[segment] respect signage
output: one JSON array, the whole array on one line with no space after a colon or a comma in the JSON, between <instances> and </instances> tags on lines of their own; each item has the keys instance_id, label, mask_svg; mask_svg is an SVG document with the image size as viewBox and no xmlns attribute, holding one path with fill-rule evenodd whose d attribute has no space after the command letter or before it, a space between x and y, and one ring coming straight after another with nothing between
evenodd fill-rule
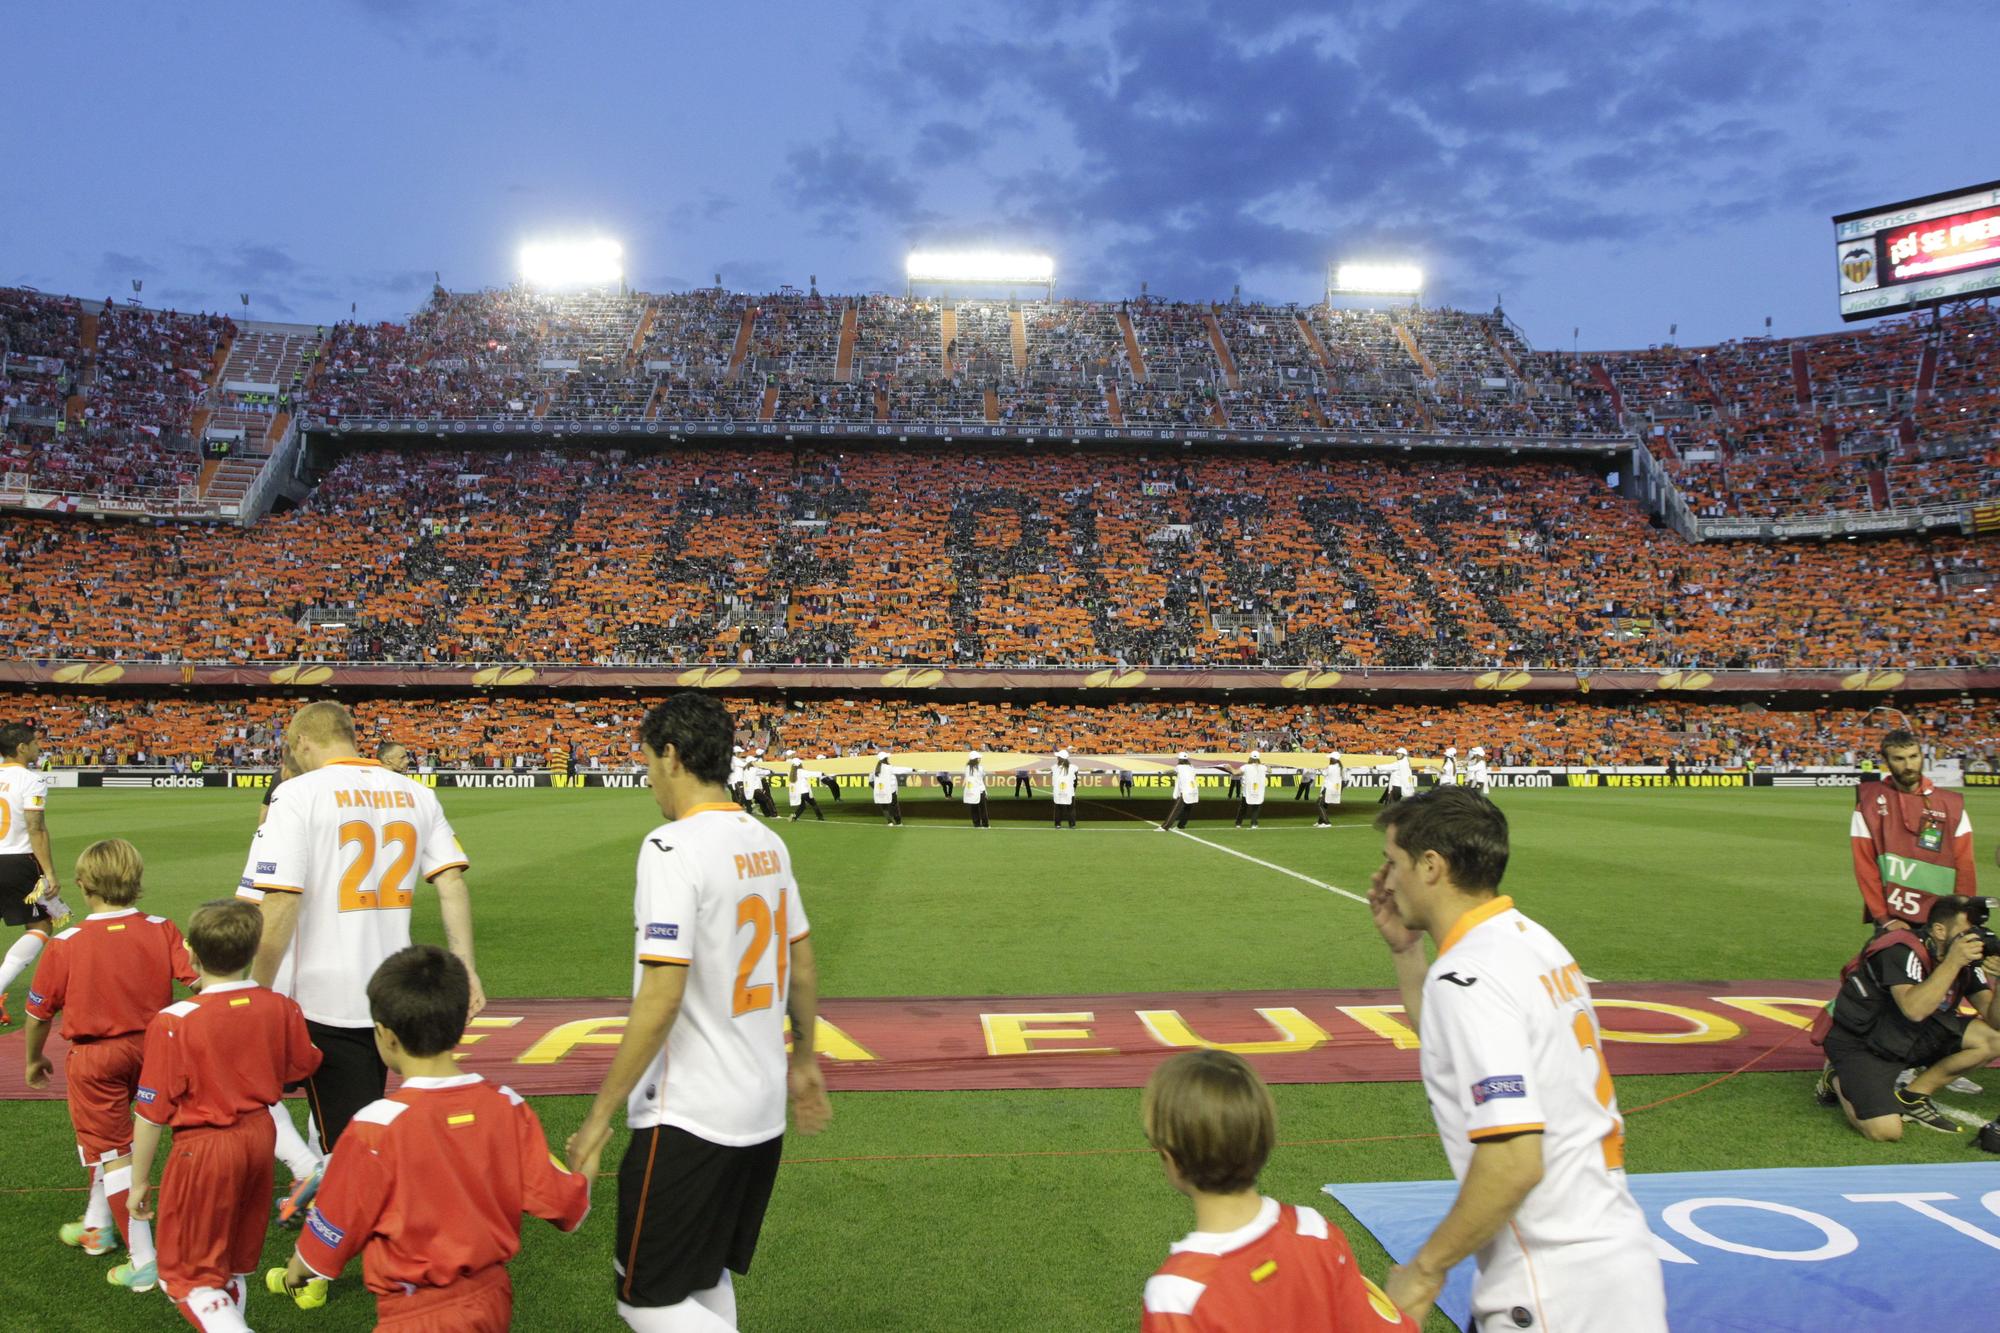
<instances>
[{"instance_id":1,"label":"respect signage","mask_svg":"<svg viewBox=\"0 0 2000 1333\"><path fill-rule=\"evenodd\" d=\"M1985 1333L1994 1327L2000 1290L2000 1162L1635 1174L1628 1181L1646 1217L1664 1270L1670 1323L1677 1329L1755 1329L1763 1333L1824 1333L1828 1330L1894 1328L1917 1318L1927 1333ZM1324 1186L1378 1239L1396 1262L1407 1262L1447 1212L1458 1190L1454 1181L1417 1181ZM1469 1329L1473 1263L1469 1259L1454 1269L1436 1305L1462 1329ZM1920 1317L1911 1315L1910 1284L1894 1276L1911 1272L1949 1275L1949 1298L1923 1301Z\"/></svg>"}]
</instances>

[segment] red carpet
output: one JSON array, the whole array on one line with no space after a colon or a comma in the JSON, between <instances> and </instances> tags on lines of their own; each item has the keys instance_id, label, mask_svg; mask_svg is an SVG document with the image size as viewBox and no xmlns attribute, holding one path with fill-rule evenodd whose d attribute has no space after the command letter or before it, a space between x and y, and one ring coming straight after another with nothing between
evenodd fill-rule
<instances>
[{"instance_id":1,"label":"red carpet","mask_svg":"<svg viewBox=\"0 0 2000 1333\"><path fill-rule=\"evenodd\" d=\"M1418 1077L1417 1053L1405 1040L1396 994L1379 989L969 998L829 999L824 1002L822 1052L830 1086L836 1090L1137 1087L1168 1050L1206 1043L1235 1045L1274 1083L1414 1080ZM1710 1073L1731 1070L1792 1034L1833 991L1829 980L1601 984L1594 992L1614 1074ZM494 1000L469 1033L463 1064L528 1095L594 1093L622 1026L625 1001L610 999ZM50 1042L58 1072L47 1093L31 1092L22 1081L24 1039L17 1029L0 1038L0 1100L62 1095L63 1042ZM1758 1065L1767 1071L1817 1068L1818 1050L1801 1038Z\"/></svg>"}]
</instances>

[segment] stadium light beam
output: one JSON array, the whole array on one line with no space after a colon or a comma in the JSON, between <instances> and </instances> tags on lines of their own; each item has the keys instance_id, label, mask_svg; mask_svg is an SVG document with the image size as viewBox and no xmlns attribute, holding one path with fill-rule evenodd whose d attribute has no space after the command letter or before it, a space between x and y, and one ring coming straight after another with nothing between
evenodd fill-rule
<instances>
[{"instance_id":1,"label":"stadium light beam","mask_svg":"<svg viewBox=\"0 0 2000 1333\"><path fill-rule=\"evenodd\" d=\"M551 240L525 243L519 251L519 274L526 285L547 290L610 287L620 284L624 274L622 246L615 240L601 237L569 240Z\"/></svg>"},{"instance_id":2,"label":"stadium light beam","mask_svg":"<svg viewBox=\"0 0 2000 1333\"><path fill-rule=\"evenodd\" d=\"M1399 296L1417 296L1423 291L1423 272L1415 265L1365 263L1341 263L1335 270L1333 288L1338 293L1364 295Z\"/></svg>"},{"instance_id":3,"label":"stadium light beam","mask_svg":"<svg viewBox=\"0 0 2000 1333\"><path fill-rule=\"evenodd\" d=\"M1047 286L1053 283L1054 263L1052 256L1027 252L974 251L913 251L906 256L906 279L912 283L971 283L1001 285Z\"/></svg>"}]
</instances>

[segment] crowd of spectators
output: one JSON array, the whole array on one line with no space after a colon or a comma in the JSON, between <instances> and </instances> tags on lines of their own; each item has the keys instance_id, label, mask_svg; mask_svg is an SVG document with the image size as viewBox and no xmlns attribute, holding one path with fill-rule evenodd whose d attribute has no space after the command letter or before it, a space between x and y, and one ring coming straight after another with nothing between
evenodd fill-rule
<instances>
[{"instance_id":1,"label":"crowd of spectators","mask_svg":"<svg viewBox=\"0 0 2000 1333\"><path fill-rule=\"evenodd\" d=\"M1653 524L1594 473L1568 464L1317 456L1250 457L1105 449L749 447L721 444L640 450L513 451L365 448L347 454L303 506L245 530L163 524L143 527L22 518L0 528L0 646L10 657L232 661L315 660L1086 665L1267 662L1329 666L1884 666L1990 664L2000 656L2000 612L1989 599L1946 590L1939 574L1983 573L1992 557L1980 542L1954 537L1831 544L1689 543Z\"/></svg>"},{"instance_id":2,"label":"crowd of spectators","mask_svg":"<svg viewBox=\"0 0 2000 1333\"><path fill-rule=\"evenodd\" d=\"M1515 698L1434 704L1254 703L1226 701L1008 702L724 696L743 742L770 752L833 757L890 750L1052 753L1168 753L1197 750L1381 754L1403 745L1421 760L1480 744L1497 765L1580 766L1626 764L1786 767L1851 766L1870 755L1881 719L1857 707L1782 708L1686 700L1621 703ZM365 750L392 739L409 747L418 762L441 768L622 767L639 763L636 727L654 698L626 696L399 697L350 699ZM46 729L45 752L61 764L165 764L194 760L221 766L274 766L281 727L302 701L273 695L204 699L186 696L0 693L3 715ZM1990 763L2000 755L2000 701L1911 702L1903 712L1940 755Z\"/></svg>"}]
</instances>

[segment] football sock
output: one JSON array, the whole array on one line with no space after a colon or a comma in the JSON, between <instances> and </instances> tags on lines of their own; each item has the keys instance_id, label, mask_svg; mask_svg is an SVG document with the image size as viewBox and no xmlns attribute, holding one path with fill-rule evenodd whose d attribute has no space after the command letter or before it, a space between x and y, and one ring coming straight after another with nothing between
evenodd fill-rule
<instances>
[{"instance_id":1,"label":"football sock","mask_svg":"<svg viewBox=\"0 0 2000 1333\"><path fill-rule=\"evenodd\" d=\"M729 1270L725 1268L715 1286L691 1293L690 1299L706 1308L733 1328L737 1325L736 1299L734 1295L732 1278Z\"/></svg>"},{"instance_id":2,"label":"football sock","mask_svg":"<svg viewBox=\"0 0 2000 1333\"><path fill-rule=\"evenodd\" d=\"M23 935L9 948L0 964L0 991L9 990L13 984L35 961L43 950L46 937L38 931L31 931Z\"/></svg>"},{"instance_id":3,"label":"football sock","mask_svg":"<svg viewBox=\"0 0 2000 1333\"><path fill-rule=\"evenodd\" d=\"M227 1288L202 1287L193 1289L184 1301L178 1302L192 1324L206 1333L250 1333L242 1308L238 1303L242 1299L240 1282L232 1281Z\"/></svg>"},{"instance_id":4,"label":"football sock","mask_svg":"<svg viewBox=\"0 0 2000 1333\"><path fill-rule=\"evenodd\" d=\"M85 1213L82 1220L85 1227L103 1229L115 1226L115 1220L106 1195L102 1167L94 1167L91 1172L92 1183Z\"/></svg>"},{"instance_id":5,"label":"football sock","mask_svg":"<svg viewBox=\"0 0 2000 1333\"><path fill-rule=\"evenodd\" d=\"M128 1207L129 1193L132 1183L132 1169L128 1161L127 1165L103 1173L106 1197L119 1231L124 1238L132 1264L137 1268L153 1262L156 1256L149 1222L130 1218Z\"/></svg>"},{"instance_id":6,"label":"football sock","mask_svg":"<svg viewBox=\"0 0 2000 1333\"><path fill-rule=\"evenodd\" d=\"M280 1102L269 1107L275 1128L275 1155L287 1168L295 1181L307 1176L319 1163L319 1158L308 1147L287 1108Z\"/></svg>"},{"instance_id":7,"label":"football sock","mask_svg":"<svg viewBox=\"0 0 2000 1333\"><path fill-rule=\"evenodd\" d=\"M725 1319L703 1304L694 1295L674 1305L661 1307L636 1307L620 1302L617 1308L621 1319L636 1333L732 1333L737 1328L733 1320Z\"/></svg>"}]
</instances>

